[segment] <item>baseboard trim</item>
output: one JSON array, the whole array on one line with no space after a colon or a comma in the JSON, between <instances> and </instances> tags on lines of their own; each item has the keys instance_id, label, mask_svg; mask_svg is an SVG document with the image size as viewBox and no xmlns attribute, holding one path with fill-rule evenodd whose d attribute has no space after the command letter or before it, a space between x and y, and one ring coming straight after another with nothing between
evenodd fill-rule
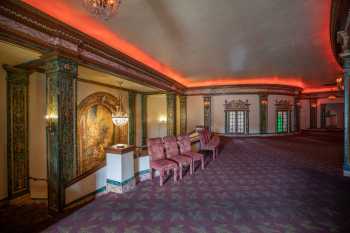
<instances>
[{"instance_id":1,"label":"baseboard trim","mask_svg":"<svg viewBox=\"0 0 350 233\"><path fill-rule=\"evenodd\" d=\"M85 204L93 200L98 196L103 193L106 192L106 186L104 186L94 191L79 198L66 204L64 210L66 210L74 208L78 206L84 205Z\"/></svg>"}]
</instances>

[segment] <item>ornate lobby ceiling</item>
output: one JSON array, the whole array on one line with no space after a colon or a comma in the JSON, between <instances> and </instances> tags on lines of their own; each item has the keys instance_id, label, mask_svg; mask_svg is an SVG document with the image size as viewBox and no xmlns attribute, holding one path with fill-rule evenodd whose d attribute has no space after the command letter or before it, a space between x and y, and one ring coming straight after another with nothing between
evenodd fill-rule
<instances>
[{"instance_id":1,"label":"ornate lobby ceiling","mask_svg":"<svg viewBox=\"0 0 350 233\"><path fill-rule=\"evenodd\" d=\"M292 1L280 0L252 0L248 1L216 0L124 0L116 16L107 21L96 18L88 13L80 1L61 0L59 1L25 0L25 2L109 45L129 55L189 87L194 86L225 84L241 84L262 83L287 84L305 87L318 87L328 82L334 81L340 69L331 51L329 31L331 0L296 0Z\"/></svg>"}]
</instances>

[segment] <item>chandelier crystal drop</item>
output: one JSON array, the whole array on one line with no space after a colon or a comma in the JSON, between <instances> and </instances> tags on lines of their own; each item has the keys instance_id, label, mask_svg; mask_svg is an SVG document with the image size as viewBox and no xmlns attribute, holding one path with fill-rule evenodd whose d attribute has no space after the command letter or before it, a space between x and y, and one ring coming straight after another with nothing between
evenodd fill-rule
<instances>
[{"instance_id":1,"label":"chandelier crystal drop","mask_svg":"<svg viewBox=\"0 0 350 233\"><path fill-rule=\"evenodd\" d=\"M104 19L105 20L107 20L116 13L121 3L121 0L83 0L84 2L84 6L93 14Z\"/></svg>"}]
</instances>

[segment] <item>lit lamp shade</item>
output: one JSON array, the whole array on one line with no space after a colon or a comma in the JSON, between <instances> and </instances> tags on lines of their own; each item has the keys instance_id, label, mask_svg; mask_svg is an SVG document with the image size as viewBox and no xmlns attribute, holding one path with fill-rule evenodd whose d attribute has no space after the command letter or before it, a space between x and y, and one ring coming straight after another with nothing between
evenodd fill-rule
<instances>
[{"instance_id":1,"label":"lit lamp shade","mask_svg":"<svg viewBox=\"0 0 350 233\"><path fill-rule=\"evenodd\" d=\"M329 98L327 99L331 100L335 100L337 97L335 95L331 95L327 97Z\"/></svg>"},{"instance_id":2,"label":"lit lamp shade","mask_svg":"<svg viewBox=\"0 0 350 233\"><path fill-rule=\"evenodd\" d=\"M316 103L312 103L311 106L312 108L316 108L317 106L317 104Z\"/></svg>"},{"instance_id":3,"label":"lit lamp shade","mask_svg":"<svg viewBox=\"0 0 350 233\"><path fill-rule=\"evenodd\" d=\"M267 105L268 103L268 101L266 100L261 100L261 104L263 105Z\"/></svg>"}]
</instances>

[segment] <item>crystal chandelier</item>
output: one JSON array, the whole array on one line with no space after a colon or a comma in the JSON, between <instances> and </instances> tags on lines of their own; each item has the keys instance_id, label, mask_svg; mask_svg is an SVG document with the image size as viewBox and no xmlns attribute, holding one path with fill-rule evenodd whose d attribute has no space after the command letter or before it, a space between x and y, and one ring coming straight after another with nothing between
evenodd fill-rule
<instances>
[{"instance_id":1,"label":"crystal chandelier","mask_svg":"<svg viewBox=\"0 0 350 233\"><path fill-rule=\"evenodd\" d=\"M116 111L112 113L112 119L113 123L117 126L123 126L127 124L128 122L128 115L125 113L121 111L121 107L119 106L117 106L116 109Z\"/></svg>"},{"instance_id":2,"label":"crystal chandelier","mask_svg":"<svg viewBox=\"0 0 350 233\"><path fill-rule=\"evenodd\" d=\"M84 6L93 14L104 19L105 20L109 19L113 14L115 14L119 7L121 2L121 0L83 0L84 2Z\"/></svg>"}]
</instances>

